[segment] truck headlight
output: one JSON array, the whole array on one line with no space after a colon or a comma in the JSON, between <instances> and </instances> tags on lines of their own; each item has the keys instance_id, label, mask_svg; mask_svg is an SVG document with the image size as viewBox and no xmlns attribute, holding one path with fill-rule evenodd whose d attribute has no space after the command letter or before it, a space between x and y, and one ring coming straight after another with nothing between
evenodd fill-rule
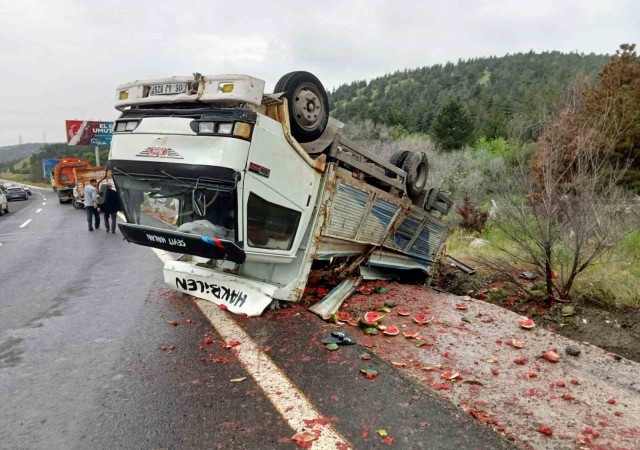
<instances>
[{"instance_id":1,"label":"truck headlight","mask_svg":"<svg viewBox=\"0 0 640 450\"><path fill-rule=\"evenodd\" d=\"M241 122L236 122L234 128L234 136L237 136L248 140L251 135L252 127L252 125L247 123Z\"/></svg>"},{"instance_id":2,"label":"truck headlight","mask_svg":"<svg viewBox=\"0 0 640 450\"><path fill-rule=\"evenodd\" d=\"M204 134L213 134L215 131L215 122L199 122L199 127L198 132Z\"/></svg>"},{"instance_id":3,"label":"truck headlight","mask_svg":"<svg viewBox=\"0 0 640 450\"><path fill-rule=\"evenodd\" d=\"M128 120L123 120L121 121L117 121L115 127L115 132L119 132L132 131L136 129L140 122L139 120L127 121Z\"/></svg>"},{"instance_id":4,"label":"truck headlight","mask_svg":"<svg viewBox=\"0 0 640 450\"><path fill-rule=\"evenodd\" d=\"M126 122L125 131L132 131L136 129L139 123L139 121L128 121Z\"/></svg>"},{"instance_id":5,"label":"truck headlight","mask_svg":"<svg viewBox=\"0 0 640 450\"><path fill-rule=\"evenodd\" d=\"M219 123L218 128L218 133L221 134L231 134L233 130L233 123Z\"/></svg>"}]
</instances>

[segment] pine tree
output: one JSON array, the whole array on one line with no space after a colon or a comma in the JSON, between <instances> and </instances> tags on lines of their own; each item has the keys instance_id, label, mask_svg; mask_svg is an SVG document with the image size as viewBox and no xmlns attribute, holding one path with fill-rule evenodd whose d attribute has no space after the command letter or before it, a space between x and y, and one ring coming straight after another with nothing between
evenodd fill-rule
<instances>
[{"instance_id":1,"label":"pine tree","mask_svg":"<svg viewBox=\"0 0 640 450\"><path fill-rule=\"evenodd\" d=\"M440 110L433 122L431 129L431 133L434 140L441 148L448 151L461 148L471 143L474 137L474 123L468 112L457 97L452 97Z\"/></svg>"},{"instance_id":2,"label":"pine tree","mask_svg":"<svg viewBox=\"0 0 640 450\"><path fill-rule=\"evenodd\" d=\"M612 157L621 165L630 164L624 181L627 186L640 192L640 59L635 50L635 44L622 44L616 54L604 68L599 77L600 85L586 94L586 115L587 119L595 117L606 117L606 130L616 141Z\"/></svg>"}]
</instances>

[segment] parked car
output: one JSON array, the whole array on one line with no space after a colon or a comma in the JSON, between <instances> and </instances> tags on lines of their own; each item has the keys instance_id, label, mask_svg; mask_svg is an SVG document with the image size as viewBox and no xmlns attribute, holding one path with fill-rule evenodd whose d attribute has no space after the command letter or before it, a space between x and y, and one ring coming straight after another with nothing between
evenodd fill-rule
<instances>
[{"instance_id":1,"label":"parked car","mask_svg":"<svg viewBox=\"0 0 640 450\"><path fill-rule=\"evenodd\" d=\"M26 185L22 185L21 187L23 188L28 195L29 196L33 195L32 194L31 188L30 187Z\"/></svg>"},{"instance_id":2,"label":"parked car","mask_svg":"<svg viewBox=\"0 0 640 450\"><path fill-rule=\"evenodd\" d=\"M6 196L3 190L1 188L0 191L0 215L2 215L9 212L8 205L8 201Z\"/></svg>"},{"instance_id":3,"label":"parked car","mask_svg":"<svg viewBox=\"0 0 640 450\"><path fill-rule=\"evenodd\" d=\"M28 196L27 192L19 186L12 186L5 189L5 194L8 201L17 200L27 200Z\"/></svg>"}]
</instances>

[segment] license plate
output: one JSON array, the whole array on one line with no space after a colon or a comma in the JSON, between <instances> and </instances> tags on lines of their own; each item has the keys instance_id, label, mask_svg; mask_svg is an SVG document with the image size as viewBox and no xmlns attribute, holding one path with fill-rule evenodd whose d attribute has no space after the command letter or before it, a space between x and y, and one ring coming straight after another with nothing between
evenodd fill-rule
<instances>
[{"instance_id":1,"label":"license plate","mask_svg":"<svg viewBox=\"0 0 640 450\"><path fill-rule=\"evenodd\" d=\"M187 83L171 83L167 84L154 85L150 86L149 96L164 95L170 95L181 94L186 93L187 89Z\"/></svg>"}]
</instances>

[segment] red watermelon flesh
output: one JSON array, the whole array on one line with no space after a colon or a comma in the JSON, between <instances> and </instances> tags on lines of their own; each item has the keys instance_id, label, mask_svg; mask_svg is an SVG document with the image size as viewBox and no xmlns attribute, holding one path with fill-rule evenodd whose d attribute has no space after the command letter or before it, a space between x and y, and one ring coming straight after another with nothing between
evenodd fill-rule
<instances>
[{"instance_id":1,"label":"red watermelon flesh","mask_svg":"<svg viewBox=\"0 0 640 450\"><path fill-rule=\"evenodd\" d=\"M392 326L388 326L383 332L384 334L392 336L398 335L400 331L398 327L394 325L390 325Z\"/></svg>"},{"instance_id":2,"label":"red watermelon flesh","mask_svg":"<svg viewBox=\"0 0 640 450\"><path fill-rule=\"evenodd\" d=\"M421 325L427 324L429 322L433 320L433 317L429 317L425 315L421 314L418 314L413 316L413 321Z\"/></svg>"},{"instance_id":3,"label":"red watermelon flesh","mask_svg":"<svg viewBox=\"0 0 640 450\"><path fill-rule=\"evenodd\" d=\"M529 329L534 328L536 325L534 321L530 319L524 319L526 320L521 320L519 323L522 328Z\"/></svg>"},{"instance_id":4,"label":"red watermelon flesh","mask_svg":"<svg viewBox=\"0 0 640 450\"><path fill-rule=\"evenodd\" d=\"M373 325L382 320L384 316L378 312L372 311L373 312L369 312L364 315L364 320L367 324L371 324Z\"/></svg>"}]
</instances>

